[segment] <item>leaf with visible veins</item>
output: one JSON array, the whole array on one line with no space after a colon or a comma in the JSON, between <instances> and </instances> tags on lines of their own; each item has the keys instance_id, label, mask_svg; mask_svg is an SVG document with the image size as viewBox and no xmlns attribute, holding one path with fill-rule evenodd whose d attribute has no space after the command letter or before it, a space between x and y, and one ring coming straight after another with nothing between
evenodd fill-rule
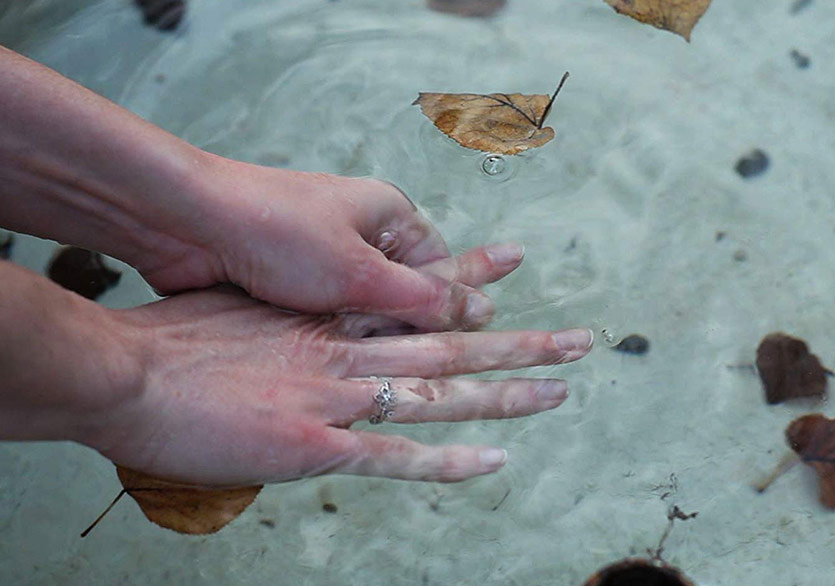
<instances>
[{"instance_id":1,"label":"leaf with visible veins","mask_svg":"<svg viewBox=\"0 0 835 586\"><path fill-rule=\"evenodd\" d=\"M261 490L262 485L228 489L218 489L180 484L159 479L121 466L117 466L117 474L124 489L104 512L81 536L85 537L118 500L126 493L132 497L149 520L160 526L183 534L204 534L215 533L237 517L252 503Z\"/></svg>"},{"instance_id":2,"label":"leaf with visible veins","mask_svg":"<svg viewBox=\"0 0 835 586\"><path fill-rule=\"evenodd\" d=\"M443 132L464 147L487 152L514 155L545 144L554 138L554 130L543 125L559 92L568 76L566 72L553 95L532 95L496 93L486 94L421 93L412 105L419 105L423 113Z\"/></svg>"}]
</instances>

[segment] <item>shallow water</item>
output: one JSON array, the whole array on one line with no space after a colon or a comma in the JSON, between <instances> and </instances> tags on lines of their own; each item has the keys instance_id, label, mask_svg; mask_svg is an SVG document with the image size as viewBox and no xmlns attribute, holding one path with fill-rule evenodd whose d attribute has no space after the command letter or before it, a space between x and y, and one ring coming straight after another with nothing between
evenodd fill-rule
<instances>
[{"instance_id":1,"label":"shallow water","mask_svg":"<svg viewBox=\"0 0 835 586\"><path fill-rule=\"evenodd\" d=\"M494 328L555 328L591 324L599 334L596 350L579 364L530 370L531 375L567 377L574 394L559 410L520 420L398 427L396 431L425 442L486 443L508 447L510 461L500 473L451 486L332 476L266 488L248 512L214 537L184 537L150 525L131 502L121 503L84 541L77 536L120 489L111 465L90 451L73 445L0 445L0 584L490 584L579 586L598 566L657 547L671 504L699 516L674 526L663 555L698 584L827 584L834 570L835 517L817 502L815 477L799 466L760 496L751 488L784 454L783 428L810 405L765 406L758 377L746 368L764 334L780 329L805 339L826 365L835 365L832 299L835 270L835 180L833 168L835 101L835 6L818 0L793 15L790 1L716 0L694 32L692 43L631 21L596 0L513 0L492 20L462 19L428 11L421 0L259 1L207 0L192 2L184 26L172 36L147 29L129 2L72 2L8 3L0 8L0 42L41 61L191 142L216 153L267 165L384 178L399 184L440 228L454 251L491 241L516 240L526 244L526 262L513 276L487 289L500 307ZM550 93L565 70L572 73L548 121L558 135L549 145L509 160L506 172L492 178L480 170L484 154L465 150L446 138L411 103L419 91ZM129 274L100 300L113 308L135 305L155 298L137 275ZM616 338L639 331L653 344L645 357L615 353L602 341L604 328ZM53 244L22 237L11 260L42 271ZM733 169L738 158L758 146L772 161L764 175L744 180ZM789 53L795 48L812 59L809 68L798 68ZM337 504L337 513L323 512L324 502Z\"/></svg>"}]
</instances>

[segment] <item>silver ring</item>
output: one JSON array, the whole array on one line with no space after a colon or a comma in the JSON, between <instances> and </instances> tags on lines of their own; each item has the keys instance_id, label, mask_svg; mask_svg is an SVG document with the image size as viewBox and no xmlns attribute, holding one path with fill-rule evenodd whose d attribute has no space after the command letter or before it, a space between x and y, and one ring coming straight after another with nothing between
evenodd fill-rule
<instances>
[{"instance_id":1,"label":"silver ring","mask_svg":"<svg viewBox=\"0 0 835 586\"><path fill-rule=\"evenodd\" d=\"M390 418L394 415L394 407L397 402L397 396L396 392L391 386L391 379L386 377L373 377L381 381L381 386L375 394L373 398L374 402L378 408L378 412L373 414L369 418L370 424L379 424Z\"/></svg>"}]
</instances>

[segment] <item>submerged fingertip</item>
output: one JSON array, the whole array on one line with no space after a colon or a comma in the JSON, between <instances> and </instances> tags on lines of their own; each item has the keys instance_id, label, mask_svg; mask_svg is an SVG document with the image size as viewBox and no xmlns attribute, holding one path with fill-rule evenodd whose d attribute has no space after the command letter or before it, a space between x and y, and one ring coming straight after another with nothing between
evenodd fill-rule
<instances>
[{"instance_id":1,"label":"submerged fingertip","mask_svg":"<svg viewBox=\"0 0 835 586\"><path fill-rule=\"evenodd\" d=\"M493 264L498 266L502 266L520 263L524 255L525 251L524 246L515 242L491 245L486 247L485 251L488 257Z\"/></svg>"},{"instance_id":2,"label":"submerged fingertip","mask_svg":"<svg viewBox=\"0 0 835 586\"><path fill-rule=\"evenodd\" d=\"M491 472L499 469L506 463L507 457L507 451L499 448L484 448L479 453L479 462L481 465L484 472Z\"/></svg>"},{"instance_id":3,"label":"submerged fingertip","mask_svg":"<svg viewBox=\"0 0 835 586\"><path fill-rule=\"evenodd\" d=\"M491 299L482 293L474 291L467 295L464 317L465 324L471 327L477 327L485 325L492 319L495 311L495 305Z\"/></svg>"},{"instance_id":4,"label":"submerged fingertip","mask_svg":"<svg viewBox=\"0 0 835 586\"><path fill-rule=\"evenodd\" d=\"M592 347L594 339L594 334L592 330L588 328L577 328L573 329L565 330L553 334L553 339L557 347L565 351L586 351Z\"/></svg>"}]
</instances>

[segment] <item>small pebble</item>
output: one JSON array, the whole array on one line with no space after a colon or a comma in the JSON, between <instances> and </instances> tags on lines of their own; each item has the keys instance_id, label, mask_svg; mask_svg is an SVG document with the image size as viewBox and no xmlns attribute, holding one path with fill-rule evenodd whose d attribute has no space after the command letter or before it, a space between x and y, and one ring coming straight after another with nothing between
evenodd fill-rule
<instances>
[{"instance_id":1,"label":"small pebble","mask_svg":"<svg viewBox=\"0 0 835 586\"><path fill-rule=\"evenodd\" d=\"M726 235L726 232L722 231L717 231L715 235L715 241L718 242L724 239Z\"/></svg>"},{"instance_id":2,"label":"small pebble","mask_svg":"<svg viewBox=\"0 0 835 586\"><path fill-rule=\"evenodd\" d=\"M263 526L271 529L275 528L276 525L274 521L270 519L262 519L258 522Z\"/></svg>"},{"instance_id":3,"label":"small pebble","mask_svg":"<svg viewBox=\"0 0 835 586\"><path fill-rule=\"evenodd\" d=\"M743 178L749 178L757 176L765 172L769 166L769 159L765 152L759 149L754 149L747 154L741 157L737 162L735 166L736 172Z\"/></svg>"},{"instance_id":4,"label":"small pebble","mask_svg":"<svg viewBox=\"0 0 835 586\"><path fill-rule=\"evenodd\" d=\"M331 503L327 502L329 503L324 503L322 506L323 511L324 511L328 513L334 513L338 512L338 508L335 504Z\"/></svg>"},{"instance_id":5,"label":"small pebble","mask_svg":"<svg viewBox=\"0 0 835 586\"><path fill-rule=\"evenodd\" d=\"M186 8L186 0L134 0L142 11L145 23L153 26L159 30L164 31L176 30L183 18Z\"/></svg>"},{"instance_id":6,"label":"small pebble","mask_svg":"<svg viewBox=\"0 0 835 586\"><path fill-rule=\"evenodd\" d=\"M813 0L795 0L788 11L792 14L797 14L807 8L812 4Z\"/></svg>"},{"instance_id":7,"label":"small pebble","mask_svg":"<svg viewBox=\"0 0 835 586\"><path fill-rule=\"evenodd\" d=\"M742 249L739 249L734 252L733 256L733 260L738 262L742 262L746 261L748 257L746 251Z\"/></svg>"},{"instance_id":8,"label":"small pebble","mask_svg":"<svg viewBox=\"0 0 835 586\"><path fill-rule=\"evenodd\" d=\"M795 49L792 49L790 55L794 62L797 67L801 69L805 69L809 67L811 62L810 58L806 55L802 53Z\"/></svg>"},{"instance_id":9,"label":"small pebble","mask_svg":"<svg viewBox=\"0 0 835 586\"><path fill-rule=\"evenodd\" d=\"M650 344L649 340L645 337L639 334L631 334L622 339L613 349L624 353L636 355L642 355L648 352Z\"/></svg>"}]
</instances>

